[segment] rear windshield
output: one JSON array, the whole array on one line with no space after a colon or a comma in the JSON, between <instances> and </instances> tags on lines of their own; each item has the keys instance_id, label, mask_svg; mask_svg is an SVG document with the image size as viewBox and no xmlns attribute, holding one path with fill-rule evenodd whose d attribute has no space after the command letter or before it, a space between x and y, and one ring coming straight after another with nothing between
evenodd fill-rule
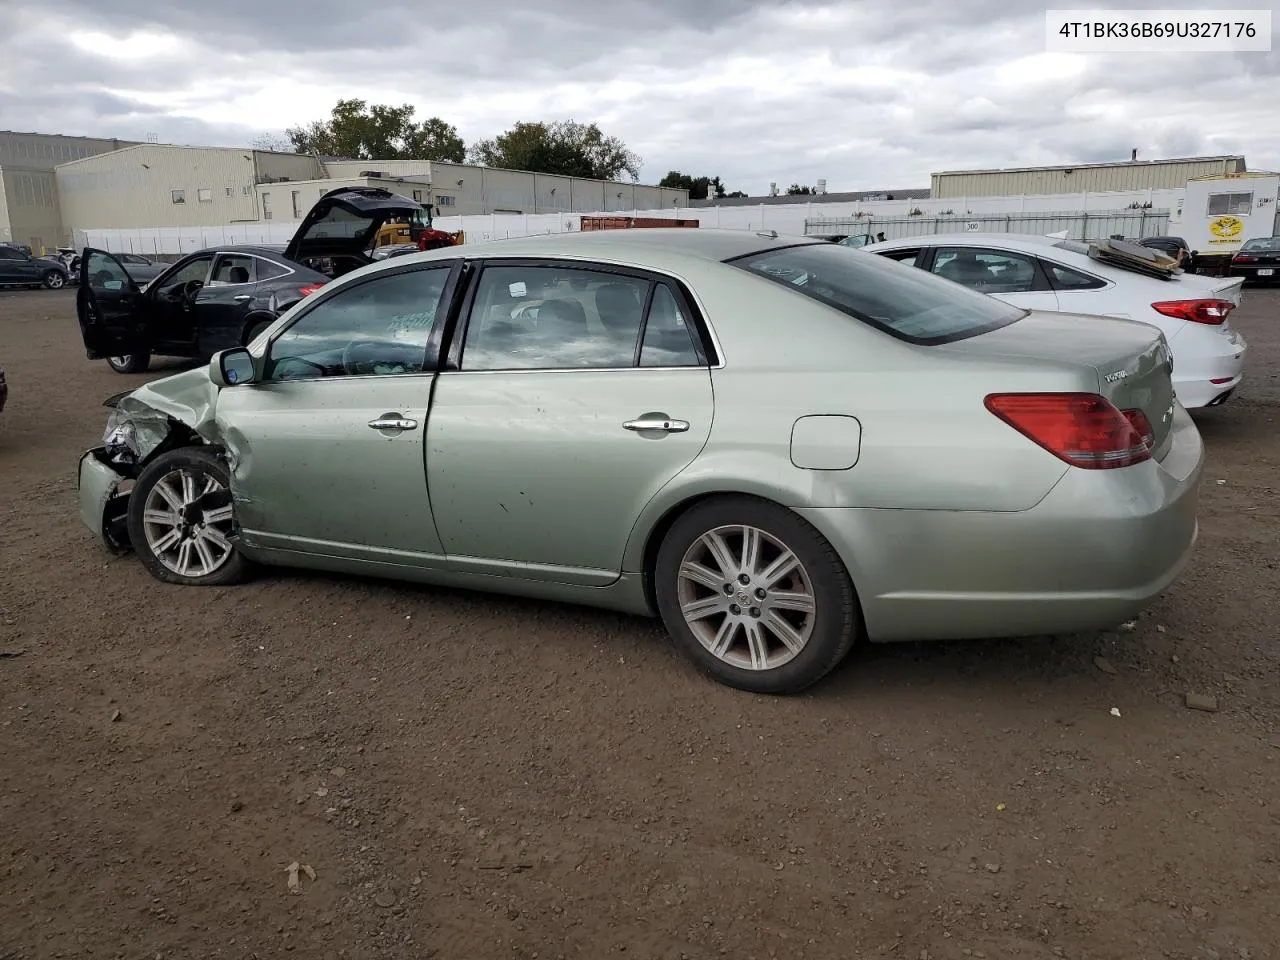
<instances>
[{"instance_id":1,"label":"rear windshield","mask_svg":"<svg viewBox=\"0 0 1280 960\"><path fill-rule=\"evenodd\" d=\"M1273 237L1269 238L1258 238L1247 241L1242 247L1242 251L1260 252L1280 252L1280 237Z\"/></svg>"},{"instance_id":2,"label":"rear windshield","mask_svg":"<svg viewBox=\"0 0 1280 960\"><path fill-rule=\"evenodd\" d=\"M940 344L971 337L1013 323L1028 312L924 271L876 255L833 244L823 243L770 250L733 259L729 263L788 287L905 341L927 345Z\"/></svg>"}]
</instances>

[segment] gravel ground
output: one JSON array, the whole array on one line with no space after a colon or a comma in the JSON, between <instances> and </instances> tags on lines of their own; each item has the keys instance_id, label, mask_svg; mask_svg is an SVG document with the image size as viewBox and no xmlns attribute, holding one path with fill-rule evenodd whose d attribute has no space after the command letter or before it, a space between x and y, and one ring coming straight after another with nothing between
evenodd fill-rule
<instances>
[{"instance_id":1,"label":"gravel ground","mask_svg":"<svg viewBox=\"0 0 1280 960\"><path fill-rule=\"evenodd\" d=\"M1260 958L1280 956L1280 710L1277 699L1280 292L1250 289L1235 322L1252 343L1248 382L1227 407L1197 415L1210 452L1199 549L1185 577L1128 632L1039 640L865 647L809 695L785 699L751 696L711 684L684 662L654 623L588 610L348 578L278 572L231 590L195 590L159 585L131 558L113 558L95 544L76 515L75 458L102 435L105 397L144 380L83 359L70 292L0 293L0 359L11 385L0 454L0 958L353 958L861 958ZM1218 713L1187 709L1187 692L1217 697ZM287 866L303 868L291 893Z\"/></svg>"}]
</instances>

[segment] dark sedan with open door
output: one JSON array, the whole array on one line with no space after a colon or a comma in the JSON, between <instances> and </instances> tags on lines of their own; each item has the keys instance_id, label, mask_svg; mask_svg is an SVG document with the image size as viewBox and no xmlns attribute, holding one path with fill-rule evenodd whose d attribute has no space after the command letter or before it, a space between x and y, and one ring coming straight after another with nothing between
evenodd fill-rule
<instances>
[{"instance_id":1,"label":"dark sedan with open door","mask_svg":"<svg viewBox=\"0 0 1280 960\"><path fill-rule=\"evenodd\" d=\"M119 257L87 247L81 257L77 310L87 357L105 360L119 373L138 373L146 370L153 354L206 360L219 350L247 344L289 308L334 277L371 263L373 240L380 226L388 220L421 218L425 211L417 202L378 188L341 188L325 194L307 216L283 251L268 246L236 245L201 250L182 258L143 287Z\"/></svg>"}]
</instances>

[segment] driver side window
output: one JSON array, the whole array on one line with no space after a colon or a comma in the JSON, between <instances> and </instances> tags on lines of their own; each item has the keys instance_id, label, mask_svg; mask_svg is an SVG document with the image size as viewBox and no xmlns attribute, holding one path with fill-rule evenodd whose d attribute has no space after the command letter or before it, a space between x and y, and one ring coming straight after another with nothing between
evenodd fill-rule
<instances>
[{"instance_id":1,"label":"driver side window","mask_svg":"<svg viewBox=\"0 0 1280 960\"><path fill-rule=\"evenodd\" d=\"M451 272L449 265L381 276L343 289L305 313L270 344L265 367L267 379L281 380L378 375L409 375L423 372L429 336Z\"/></svg>"},{"instance_id":2,"label":"driver side window","mask_svg":"<svg viewBox=\"0 0 1280 960\"><path fill-rule=\"evenodd\" d=\"M188 284L194 284L203 285L207 277L212 260L212 256L202 256L189 261L184 264L172 273L164 277L156 292L159 297L181 298ZM195 291L185 291L190 293Z\"/></svg>"}]
</instances>

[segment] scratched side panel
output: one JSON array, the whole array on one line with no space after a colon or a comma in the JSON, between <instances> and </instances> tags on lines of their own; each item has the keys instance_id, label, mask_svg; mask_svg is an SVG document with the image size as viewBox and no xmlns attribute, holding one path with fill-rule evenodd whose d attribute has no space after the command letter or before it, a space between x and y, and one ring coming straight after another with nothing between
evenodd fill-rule
<instances>
[{"instance_id":1,"label":"scratched side panel","mask_svg":"<svg viewBox=\"0 0 1280 960\"><path fill-rule=\"evenodd\" d=\"M441 374L429 419L427 459L429 483L444 547L454 568L593 585L617 579L629 533L647 503L700 454L712 427L713 403L710 372L703 368L641 369ZM649 413L689 422L686 431L638 433L622 426Z\"/></svg>"},{"instance_id":2,"label":"scratched side panel","mask_svg":"<svg viewBox=\"0 0 1280 960\"><path fill-rule=\"evenodd\" d=\"M247 542L261 546L399 562L429 562L442 553L426 485L423 446L432 375L337 378L252 384L221 391L215 418L233 468L232 483L237 518ZM369 427L369 421L392 413L415 422L417 427L392 434Z\"/></svg>"}]
</instances>

